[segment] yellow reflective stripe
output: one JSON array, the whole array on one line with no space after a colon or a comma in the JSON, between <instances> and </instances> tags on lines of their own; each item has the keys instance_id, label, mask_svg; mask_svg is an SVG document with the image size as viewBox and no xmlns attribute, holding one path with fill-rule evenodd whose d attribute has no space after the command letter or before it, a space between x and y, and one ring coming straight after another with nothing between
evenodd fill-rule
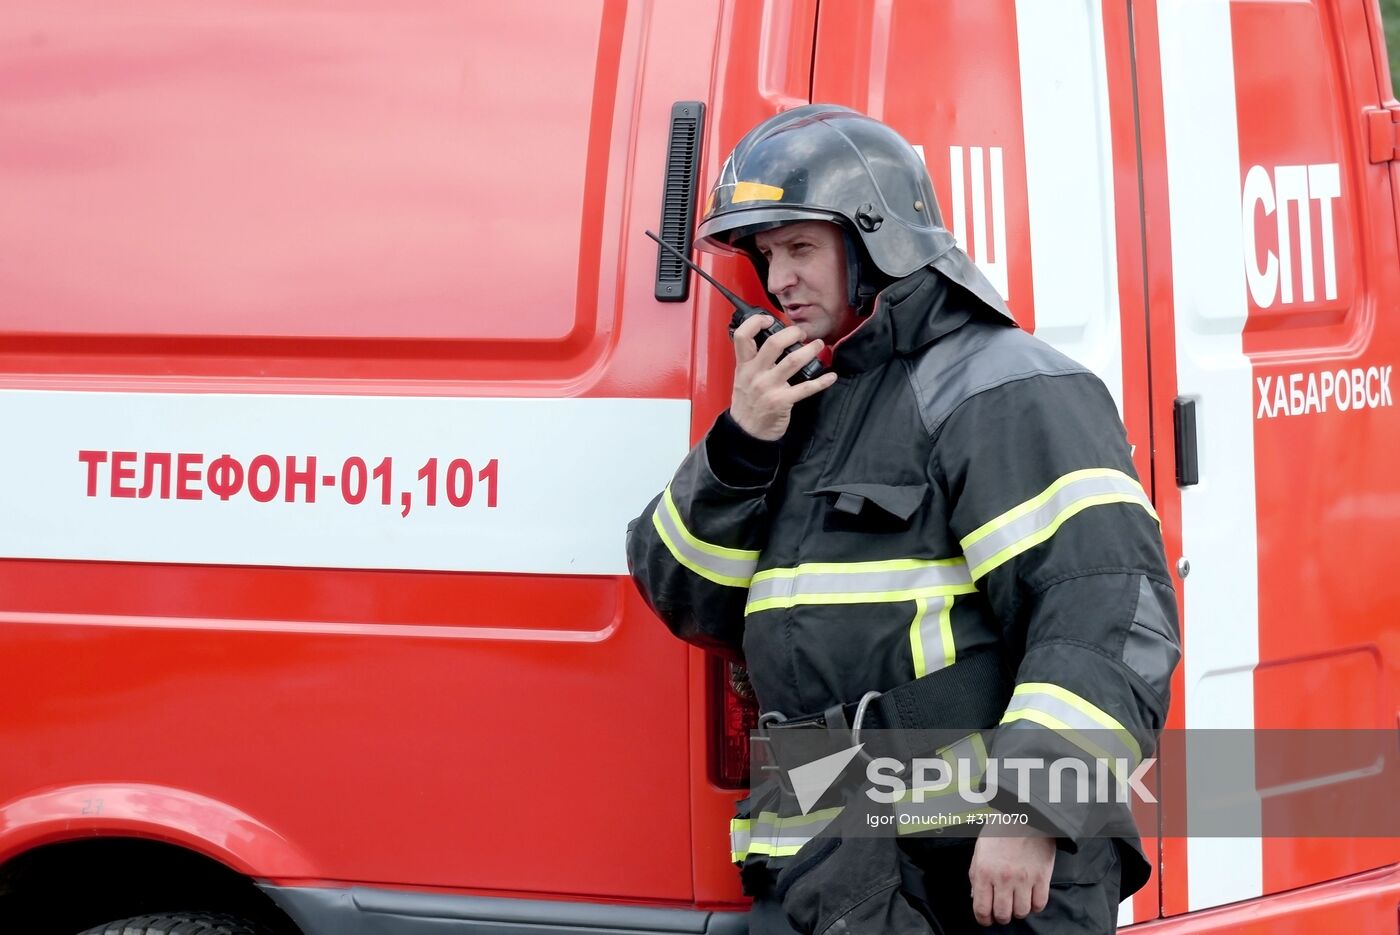
<instances>
[{"instance_id":1,"label":"yellow reflective stripe","mask_svg":"<svg viewBox=\"0 0 1400 935\"><path fill-rule=\"evenodd\" d=\"M909 799L913 792L922 789L926 797L957 792L958 762L961 758L972 766L972 771L968 774L970 782L975 782L985 774L988 758L988 752L980 732L975 731L960 739L937 749L934 755L942 759L948 764L952 781L949 787L941 791L932 790L932 787L909 787L896 801Z\"/></svg>"},{"instance_id":2,"label":"yellow reflective stripe","mask_svg":"<svg viewBox=\"0 0 1400 935\"><path fill-rule=\"evenodd\" d=\"M927 611L927 601L923 597L915 601L915 613L910 629L910 641L914 672L916 679L928 673L923 647L923 641L921 632L923 619Z\"/></svg>"},{"instance_id":3,"label":"yellow reflective stripe","mask_svg":"<svg viewBox=\"0 0 1400 935\"><path fill-rule=\"evenodd\" d=\"M705 542L694 536L685 525L667 487L652 517L653 525L663 543L676 561L694 573L714 583L730 587L747 588L750 584L759 553L755 551L728 548ZM681 536L681 541L677 542L668 526Z\"/></svg>"},{"instance_id":4,"label":"yellow reflective stripe","mask_svg":"<svg viewBox=\"0 0 1400 935\"><path fill-rule=\"evenodd\" d=\"M742 862L748 855L782 856L793 856L799 852L803 844L778 845L760 841L753 842L746 851L731 851L732 862L737 863Z\"/></svg>"},{"instance_id":5,"label":"yellow reflective stripe","mask_svg":"<svg viewBox=\"0 0 1400 935\"><path fill-rule=\"evenodd\" d=\"M845 563L839 562L804 563L794 567L766 569L753 576L746 613L806 604L889 603L975 591L965 561L960 557L947 559L894 559Z\"/></svg>"},{"instance_id":6,"label":"yellow reflective stripe","mask_svg":"<svg viewBox=\"0 0 1400 935\"><path fill-rule=\"evenodd\" d=\"M938 646L934 646L930 634L925 633L925 620L928 610L928 598L916 599L914 617L910 627L910 643L915 678L921 677L929 672L950 666L956 661L956 651L951 628L951 608L954 596L942 596L937 611ZM933 668L929 667L929 653L938 650Z\"/></svg>"},{"instance_id":7,"label":"yellow reflective stripe","mask_svg":"<svg viewBox=\"0 0 1400 935\"><path fill-rule=\"evenodd\" d=\"M777 201L783 197L784 191L781 187L750 181L740 181L735 184L731 198L731 203L738 203L756 201Z\"/></svg>"},{"instance_id":8,"label":"yellow reflective stripe","mask_svg":"<svg viewBox=\"0 0 1400 935\"><path fill-rule=\"evenodd\" d=\"M819 605L873 603L890 603L915 600L924 597L970 593L977 589L971 584L929 586L921 588L879 592L861 592L826 594L797 594L784 597L768 598L748 604L745 609L746 614L777 608L786 608L799 605Z\"/></svg>"},{"instance_id":9,"label":"yellow reflective stripe","mask_svg":"<svg viewBox=\"0 0 1400 935\"><path fill-rule=\"evenodd\" d=\"M734 818L730 820L731 861L739 863L752 853L770 856L791 856L820 832L843 810L844 806L837 806L801 815L781 816L774 812L765 811L752 818Z\"/></svg>"},{"instance_id":10,"label":"yellow reflective stripe","mask_svg":"<svg viewBox=\"0 0 1400 935\"><path fill-rule=\"evenodd\" d=\"M950 594L945 600L939 615L939 628L943 649L943 660L945 668L952 665L956 662L956 652L951 625L951 613L954 597Z\"/></svg>"},{"instance_id":11,"label":"yellow reflective stripe","mask_svg":"<svg viewBox=\"0 0 1400 935\"><path fill-rule=\"evenodd\" d=\"M1113 755L1085 737L1072 727L1049 714L1032 708L1006 713L1000 724L1008 724L1018 721L1029 721L1052 730L1061 735L1094 758L1104 761L1110 772L1116 777L1121 778Z\"/></svg>"},{"instance_id":12,"label":"yellow reflective stripe","mask_svg":"<svg viewBox=\"0 0 1400 935\"><path fill-rule=\"evenodd\" d=\"M663 499L668 512L675 522L685 540L696 549L716 557L737 561L756 561L759 556L758 550L745 550L720 546L703 541L693 535L685 525L675 504L668 486L663 493Z\"/></svg>"},{"instance_id":13,"label":"yellow reflective stripe","mask_svg":"<svg viewBox=\"0 0 1400 935\"><path fill-rule=\"evenodd\" d=\"M1124 472L1114 469L1094 468L1071 472L1057 479L1038 495L1016 506L981 526L962 539L960 543L971 567L971 578L977 580L1008 560L1052 537L1066 520L1092 506L1113 503L1132 503L1140 506L1159 522L1159 518L1139 483ZM1071 484L1083 487L1083 493L1064 504L1051 516L1036 516L1037 511L1044 511ZM1010 541L978 544L1024 519L1034 525L1021 536L1012 531ZM996 551L986 555L989 547Z\"/></svg>"},{"instance_id":14,"label":"yellow reflective stripe","mask_svg":"<svg viewBox=\"0 0 1400 935\"><path fill-rule=\"evenodd\" d=\"M716 584L740 588L748 587L750 578L727 576L716 572L694 561L679 548L665 528L658 513L653 513L653 524L659 536L677 562L696 574Z\"/></svg>"},{"instance_id":15,"label":"yellow reflective stripe","mask_svg":"<svg viewBox=\"0 0 1400 935\"><path fill-rule=\"evenodd\" d=\"M1004 526L1044 505L1059 491L1070 484L1083 479L1094 477L1108 478L1127 477L1123 472L1114 469L1096 468L1075 471L1062 476L1056 480L1038 495L1016 506L983 525L961 540L964 550Z\"/></svg>"},{"instance_id":16,"label":"yellow reflective stripe","mask_svg":"<svg viewBox=\"0 0 1400 935\"><path fill-rule=\"evenodd\" d=\"M954 748L965 742L972 747L973 760L978 764L978 775L985 771L988 756L988 752L983 738L980 732L974 732L966 737L937 751L938 755L945 756L949 753L957 752Z\"/></svg>"},{"instance_id":17,"label":"yellow reflective stripe","mask_svg":"<svg viewBox=\"0 0 1400 935\"><path fill-rule=\"evenodd\" d=\"M883 571L902 571L940 567L953 568L966 563L962 558L934 559L920 559L905 558L898 559L852 562L821 562L805 563L791 567L767 569L754 575L755 582L776 578L790 578L805 574L854 574Z\"/></svg>"},{"instance_id":18,"label":"yellow reflective stripe","mask_svg":"<svg viewBox=\"0 0 1400 935\"><path fill-rule=\"evenodd\" d=\"M974 580L979 579L1008 560L1051 538L1064 522L1091 506L1113 503L1138 503L1138 498L1125 494L1104 494L1079 499L1069 505L1057 515L1050 525L1005 547L973 568L971 573Z\"/></svg>"},{"instance_id":19,"label":"yellow reflective stripe","mask_svg":"<svg viewBox=\"0 0 1400 935\"><path fill-rule=\"evenodd\" d=\"M1017 685L1013 692L1013 696L1035 693L1043 693L1059 699L1080 711L1106 729L1117 731L1125 731L1124 726L1109 714L1081 696L1057 684L1040 682L1025 682Z\"/></svg>"},{"instance_id":20,"label":"yellow reflective stripe","mask_svg":"<svg viewBox=\"0 0 1400 935\"><path fill-rule=\"evenodd\" d=\"M949 784L940 790L931 786L909 787L894 803L898 834L916 833L959 824L969 816L994 812L989 806L968 802L961 797L963 785L971 789L986 773L988 757L987 748L980 732L973 732L964 737L937 749L934 753L949 765ZM957 804L950 807L938 800L956 796ZM970 769L965 776L960 774L961 763L967 763ZM915 793L921 794L922 801L915 801Z\"/></svg>"},{"instance_id":21,"label":"yellow reflective stripe","mask_svg":"<svg viewBox=\"0 0 1400 935\"><path fill-rule=\"evenodd\" d=\"M844 806L834 806L802 815L781 816L777 813L769 811L762 811L755 818L747 819L734 819L733 821L747 820L753 823L773 825L776 829L780 830L792 827L800 827L830 820L835 817L843 810Z\"/></svg>"},{"instance_id":22,"label":"yellow reflective stripe","mask_svg":"<svg viewBox=\"0 0 1400 935\"><path fill-rule=\"evenodd\" d=\"M1017 699L1021 699L1021 704L1034 705L1033 695L1045 695L1062 702L1089 719L1095 727L1111 732L1127 746L1137 760L1141 759L1141 749L1131 732L1112 716L1081 696L1057 684L1040 682L1026 682L1016 685L1012 697L1012 705L1018 708ZM1076 725L1080 729L1086 729L1087 725Z\"/></svg>"}]
</instances>

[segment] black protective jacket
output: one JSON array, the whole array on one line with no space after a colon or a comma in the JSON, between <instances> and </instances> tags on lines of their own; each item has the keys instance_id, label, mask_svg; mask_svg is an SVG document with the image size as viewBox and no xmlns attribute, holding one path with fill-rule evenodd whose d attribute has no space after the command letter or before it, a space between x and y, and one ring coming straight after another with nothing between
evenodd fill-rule
<instances>
[{"instance_id":1,"label":"black protective jacket","mask_svg":"<svg viewBox=\"0 0 1400 935\"><path fill-rule=\"evenodd\" d=\"M1134 761L1150 754L1165 722L1171 673L1179 658L1175 600L1156 514L1138 481L1115 403L1096 375L1005 320L994 317L932 270L924 269L881 292L871 316L834 348L835 385L798 406L783 442L762 442L743 433L726 413L683 461L669 485L629 528L627 551L632 576L655 613L681 638L747 664L760 709L797 717L894 687L985 649L1002 654L1017 686L992 742L992 756L1059 756L1066 736L1093 736L1096 749ZM735 861L792 856L804 837L756 810L736 821ZM1028 789L1029 811L1072 852L1091 829L1085 813L1044 802L1044 789ZM1124 834L1124 896L1147 879L1136 833Z\"/></svg>"}]
</instances>

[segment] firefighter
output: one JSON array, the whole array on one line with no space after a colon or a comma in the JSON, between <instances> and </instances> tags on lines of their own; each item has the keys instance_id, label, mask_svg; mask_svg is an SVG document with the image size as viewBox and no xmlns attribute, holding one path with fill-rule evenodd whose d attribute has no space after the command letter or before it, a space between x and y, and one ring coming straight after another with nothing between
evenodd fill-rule
<instances>
[{"instance_id":1,"label":"firefighter","mask_svg":"<svg viewBox=\"0 0 1400 935\"><path fill-rule=\"evenodd\" d=\"M989 706L990 757L1054 757L1066 750L1066 738L1101 737L1095 748L1133 764L1150 754L1166 717L1170 676L1179 658L1175 600L1155 511L1136 476L1115 403L1097 376L1018 328L1003 301L945 229L923 160L892 128L844 107L811 104L765 120L742 139L722 167L696 236L700 249L746 255L790 326L758 347L754 338L772 319L751 318L732 335L736 362L731 404L628 531L628 566L647 603L678 637L746 665L760 709L779 722L824 715L830 727L859 699L938 682L992 659L1006 675L1005 694L962 687L954 697ZM878 859L916 863L923 885L904 888L913 924L955 933L998 923L1014 931L1114 931L1118 901L1143 885L1150 871L1131 823L1105 836L1084 807L1046 805L1045 789L1002 779L994 806L1026 817L1034 832L902 845ZM811 929L815 887L783 883L784 870L809 872L820 822L798 817L771 792L754 790L731 828L734 856L753 902L753 935ZM788 379L812 358L829 365L822 377L792 385ZM875 925L906 931L888 915Z\"/></svg>"}]
</instances>

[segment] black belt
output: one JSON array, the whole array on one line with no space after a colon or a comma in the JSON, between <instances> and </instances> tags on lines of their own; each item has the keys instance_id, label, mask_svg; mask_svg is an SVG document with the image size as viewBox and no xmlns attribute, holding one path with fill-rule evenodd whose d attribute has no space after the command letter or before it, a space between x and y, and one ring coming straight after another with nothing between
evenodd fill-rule
<instances>
[{"instance_id":1,"label":"black belt","mask_svg":"<svg viewBox=\"0 0 1400 935\"><path fill-rule=\"evenodd\" d=\"M837 730L918 732L912 736L881 735L867 740L877 749L868 750L872 756L887 755L904 759L955 741L972 731L990 728L1000 722L1014 686L998 651L982 651L969 654L953 664L879 694L871 693L860 712L861 702L836 705L820 713L789 718L772 711L760 717L760 730L822 729Z\"/></svg>"}]
</instances>

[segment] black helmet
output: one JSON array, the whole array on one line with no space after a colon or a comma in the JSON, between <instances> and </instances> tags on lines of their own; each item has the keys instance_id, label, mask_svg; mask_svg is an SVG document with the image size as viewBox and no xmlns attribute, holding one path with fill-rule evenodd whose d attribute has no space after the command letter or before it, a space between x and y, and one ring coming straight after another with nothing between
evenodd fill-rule
<instances>
[{"instance_id":1,"label":"black helmet","mask_svg":"<svg viewBox=\"0 0 1400 935\"><path fill-rule=\"evenodd\" d=\"M752 235L796 221L817 220L836 223L845 233L851 305L858 308L883 285L931 265L1000 314L1010 316L1000 296L960 248L943 223L928 173L916 151L891 127L848 108L815 103L777 114L750 130L729 155L710 194L697 233L696 247L712 252L748 254L765 285L768 265L753 247Z\"/></svg>"}]
</instances>

